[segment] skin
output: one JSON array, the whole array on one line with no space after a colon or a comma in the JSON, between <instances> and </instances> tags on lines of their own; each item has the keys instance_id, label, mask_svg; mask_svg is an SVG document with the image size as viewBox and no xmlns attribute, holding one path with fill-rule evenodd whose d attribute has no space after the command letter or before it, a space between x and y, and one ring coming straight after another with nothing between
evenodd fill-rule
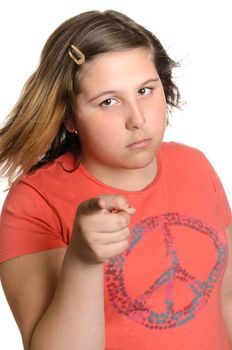
<instances>
[{"instance_id":1,"label":"skin","mask_svg":"<svg viewBox=\"0 0 232 350\"><path fill-rule=\"evenodd\" d=\"M166 125L166 102L163 87L148 49L141 48L120 52L103 54L90 63L86 64L83 68L80 79L80 93L77 98L76 103L77 107L75 120L66 121L66 126L70 132L78 131L82 147L82 163L94 176L110 186L128 190L140 190L152 181L156 174L156 163L155 154L163 138ZM149 141L139 147L131 144L144 139Z\"/></svg>"},{"instance_id":2,"label":"skin","mask_svg":"<svg viewBox=\"0 0 232 350\"><path fill-rule=\"evenodd\" d=\"M130 207L125 198L117 195L95 197L82 203L77 211L70 243L67 249L57 249L19 257L5 262L0 266L1 280L6 296L22 335L25 350L54 349L88 349L103 350L105 338L104 309L104 283L103 262L125 250L128 244L130 218L136 210ZM149 52L143 49L127 51L123 53L113 53L101 55L83 68L80 81L81 92L77 99L77 111L75 121L66 120L66 127L71 131L78 129L83 149L82 164L101 180L116 187L131 190L143 188L153 180L156 174L156 165L155 154L163 137L166 121L166 106L164 92ZM113 95L108 93L97 99L92 98L109 89L114 91ZM134 142L147 140L143 143L135 146ZM112 173L117 180L112 182Z\"/></svg>"},{"instance_id":3,"label":"skin","mask_svg":"<svg viewBox=\"0 0 232 350\"><path fill-rule=\"evenodd\" d=\"M77 210L70 243L67 249L57 249L19 257L5 262L0 265L1 280L6 296L22 335L25 350L59 350L63 349L76 350L103 350L105 334L104 313L104 283L103 262L123 251L128 245L130 216L134 214L135 209L130 207L125 198L117 195L100 196L82 203ZM72 132L78 130L83 149L82 164L97 178L109 185L128 190L140 190L149 184L156 176L156 163L155 154L163 138L166 122L166 105L163 89L150 55L146 49L137 49L119 53L103 54L91 62L84 65L80 79L81 92L77 99L76 120L66 120L66 127ZM231 276L232 264L230 260L223 286L222 300L224 310L230 310L232 290ZM229 325L232 313L227 311L224 316ZM148 141L136 146L129 146L135 142L144 139ZM115 91L94 99L93 97L109 90ZM228 234L232 234L230 226Z\"/></svg>"}]
</instances>

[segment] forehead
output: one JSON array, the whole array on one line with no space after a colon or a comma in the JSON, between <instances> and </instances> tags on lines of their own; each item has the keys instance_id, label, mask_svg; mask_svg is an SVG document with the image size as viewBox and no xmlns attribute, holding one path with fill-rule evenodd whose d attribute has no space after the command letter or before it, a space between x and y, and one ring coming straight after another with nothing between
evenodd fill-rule
<instances>
[{"instance_id":1,"label":"forehead","mask_svg":"<svg viewBox=\"0 0 232 350\"><path fill-rule=\"evenodd\" d=\"M84 64L82 68L81 73L79 77L79 82L81 89L89 88L94 87L98 87L103 84L113 84L121 83L128 79L132 80L132 79L140 81L146 78L150 78L155 75L158 76L155 66L153 57L150 50L146 48L137 48L119 52L113 52L105 53L101 54L91 61Z\"/></svg>"}]
</instances>

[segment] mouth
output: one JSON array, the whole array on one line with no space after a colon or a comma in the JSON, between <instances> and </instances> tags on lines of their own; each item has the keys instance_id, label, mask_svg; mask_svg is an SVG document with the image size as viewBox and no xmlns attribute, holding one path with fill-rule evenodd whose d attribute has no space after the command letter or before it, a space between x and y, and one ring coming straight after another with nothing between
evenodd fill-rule
<instances>
[{"instance_id":1,"label":"mouth","mask_svg":"<svg viewBox=\"0 0 232 350\"><path fill-rule=\"evenodd\" d=\"M142 139L134 142L126 146L129 148L133 148L135 149L139 148L143 148L149 145L150 144L152 139L150 138L145 138L147 139Z\"/></svg>"}]
</instances>

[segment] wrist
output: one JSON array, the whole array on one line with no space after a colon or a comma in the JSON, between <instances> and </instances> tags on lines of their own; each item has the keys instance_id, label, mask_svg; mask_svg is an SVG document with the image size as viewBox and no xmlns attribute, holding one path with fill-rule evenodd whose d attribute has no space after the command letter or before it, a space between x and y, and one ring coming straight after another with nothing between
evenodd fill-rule
<instances>
[{"instance_id":1,"label":"wrist","mask_svg":"<svg viewBox=\"0 0 232 350\"><path fill-rule=\"evenodd\" d=\"M82 246L77 248L76 245L70 244L67 249L66 256L66 260L72 263L80 265L87 268L93 268L102 267L104 263L103 261L98 261L96 256L94 256L94 253L90 251L91 250Z\"/></svg>"}]
</instances>

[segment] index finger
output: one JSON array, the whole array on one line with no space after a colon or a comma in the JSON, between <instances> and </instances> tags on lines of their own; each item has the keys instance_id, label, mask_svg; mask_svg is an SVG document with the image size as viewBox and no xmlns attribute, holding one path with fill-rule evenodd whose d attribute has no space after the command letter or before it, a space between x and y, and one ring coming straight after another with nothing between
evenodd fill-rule
<instances>
[{"instance_id":1,"label":"index finger","mask_svg":"<svg viewBox=\"0 0 232 350\"><path fill-rule=\"evenodd\" d=\"M124 211L131 215L132 214L136 211L128 202L125 197L124 197L120 195L104 195L100 197L99 196L100 200L98 203L102 209L106 209L107 210L110 212L115 212Z\"/></svg>"},{"instance_id":2,"label":"index finger","mask_svg":"<svg viewBox=\"0 0 232 350\"><path fill-rule=\"evenodd\" d=\"M110 212L110 213L115 212L124 211L131 215L136 211L127 201L123 196L115 195L102 195L90 199L81 203L78 209L78 213L80 214L81 213L85 215L89 215L99 210L104 210Z\"/></svg>"}]
</instances>

